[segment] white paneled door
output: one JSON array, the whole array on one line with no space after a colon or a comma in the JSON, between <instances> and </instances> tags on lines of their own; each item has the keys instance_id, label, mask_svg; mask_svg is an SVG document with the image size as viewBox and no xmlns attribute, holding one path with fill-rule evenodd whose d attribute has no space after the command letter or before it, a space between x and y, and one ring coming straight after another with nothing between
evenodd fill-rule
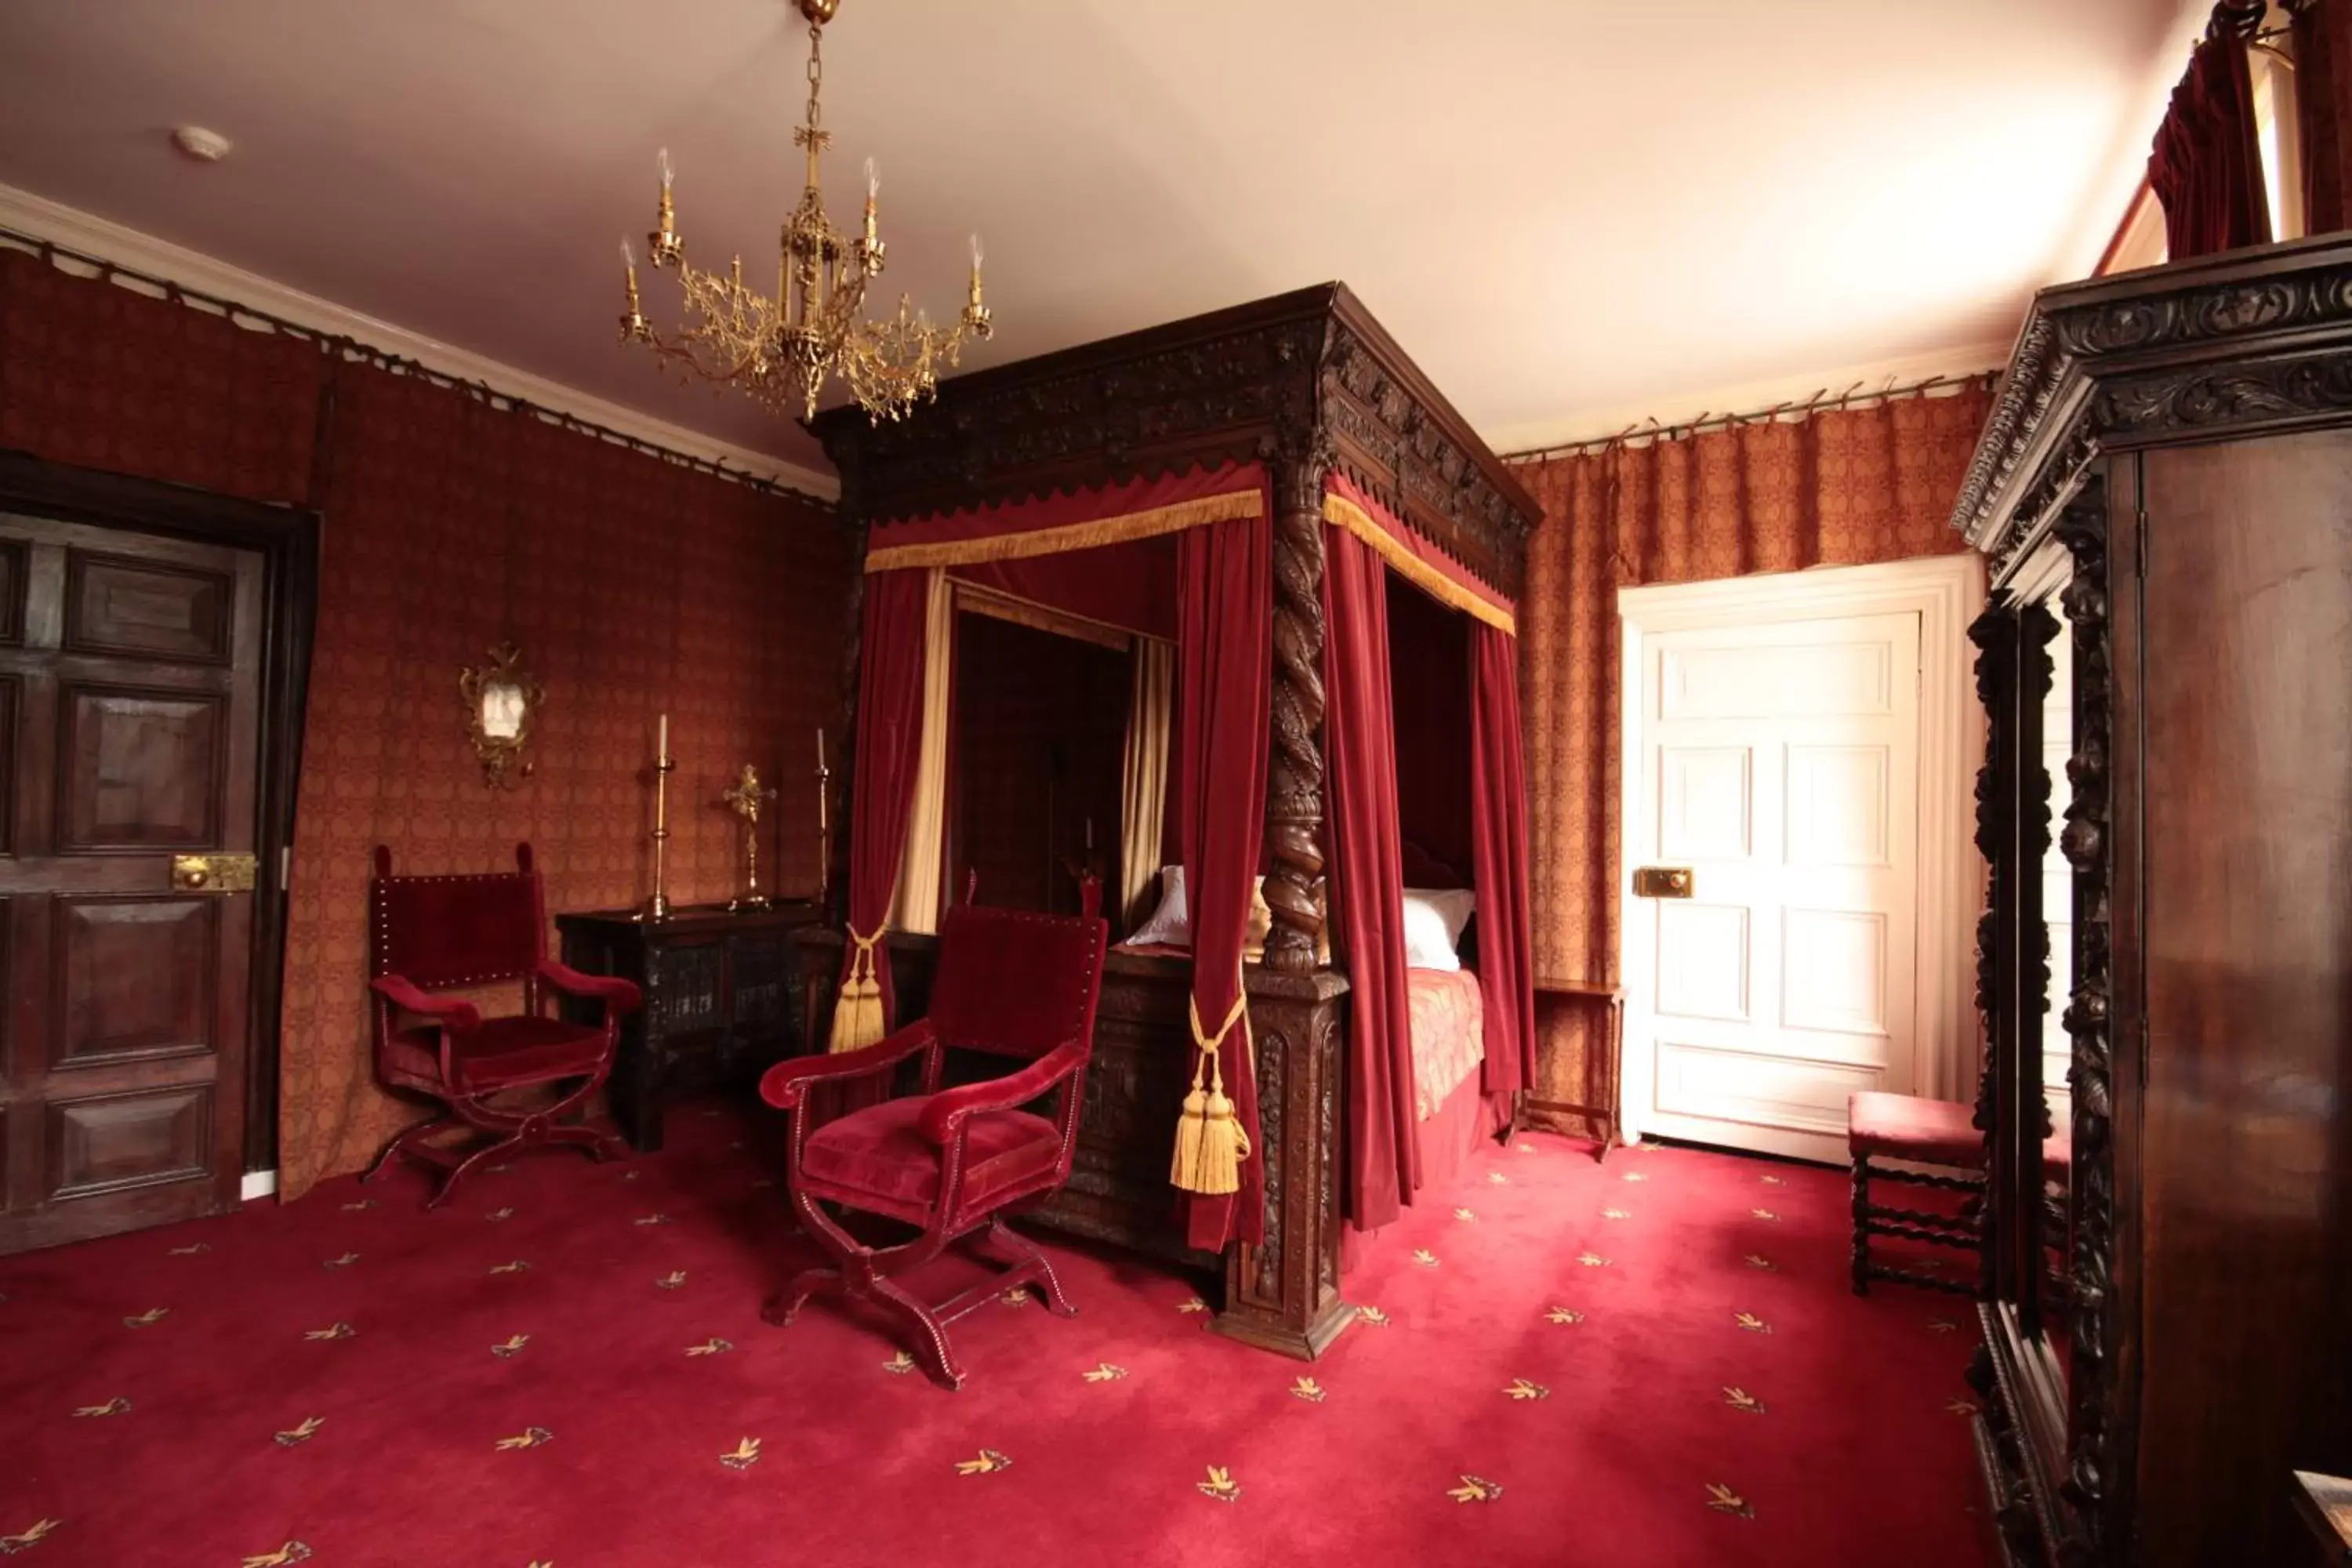
<instances>
[{"instance_id":1,"label":"white paneled door","mask_svg":"<svg viewBox=\"0 0 2352 1568\"><path fill-rule=\"evenodd\" d=\"M1633 1045L1626 1078L1629 1119L1641 1131L1755 1151L1843 1162L1846 1096L1864 1088L1914 1093L1919 1058L1922 615L1916 611L1787 618L1781 616L1628 634L1628 663L1639 660L1638 700L1628 704L1628 769L1638 763L1624 824L1626 977ZM1688 869L1688 897L1639 897L1641 868Z\"/></svg>"}]
</instances>

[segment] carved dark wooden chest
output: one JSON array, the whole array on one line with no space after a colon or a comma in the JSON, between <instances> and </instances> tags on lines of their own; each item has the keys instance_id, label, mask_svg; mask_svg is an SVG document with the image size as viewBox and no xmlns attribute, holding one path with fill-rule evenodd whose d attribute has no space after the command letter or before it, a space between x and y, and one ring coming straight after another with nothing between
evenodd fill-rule
<instances>
[{"instance_id":1,"label":"carved dark wooden chest","mask_svg":"<svg viewBox=\"0 0 2352 1568\"><path fill-rule=\"evenodd\" d=\"M641 922L628 910L558 915L562 961L586 973L635 980L645 991L645 1006L625 1020L610 1093L614 1114L633 1146L647 1152L662 1148L662 1111L669 1100L682 1093L748 1085L767 1065L800 1050L801 975L793 950L794 932L818 918L814 904L792 900L760 912L730 913L722 908L687 909L658 924Z\"/></svg>"},{"instance_id":2,"label":"carved dark wooden chest","mask_svg":"<svg viewBox=\"0 0 2352 1568\"><path fill-rule=\"evenodd\" d=\"M1989 1040L1978 1124L1988 1135L1977 1445L2003 1559L2016 1568L2186 1568L2302 1560L2290 1472L2352 1470L2352 236L2220 255L2042 292L2026 322L1954 517L1990 563L1990 602L1971 632L1990 726L1977 831L1991 873L1980 933L1979 999ZM2071 1168L2055 1183L2044 1173L2042 1140L2053 1120L2071 1134Z\"/></svg>"}]
</instances>

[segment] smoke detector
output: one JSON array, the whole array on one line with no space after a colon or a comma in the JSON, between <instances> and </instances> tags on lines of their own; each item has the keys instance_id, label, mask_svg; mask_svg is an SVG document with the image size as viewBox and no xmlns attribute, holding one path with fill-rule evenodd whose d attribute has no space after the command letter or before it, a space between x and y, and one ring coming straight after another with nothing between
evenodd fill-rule
<instances>
[{"instance_id":1,"label":"smoke detector","mask_svg":"<svg viewBox=\"0 0 2352 1568\"><path fill-rule=\"evenodd\" d=\"M172 142L179 152L194 161L208 163L218 162L229 153L233 144L228 138L208 129L194 125L183 125L173 129L171 134Z\"/></svg>"}]
</instances>

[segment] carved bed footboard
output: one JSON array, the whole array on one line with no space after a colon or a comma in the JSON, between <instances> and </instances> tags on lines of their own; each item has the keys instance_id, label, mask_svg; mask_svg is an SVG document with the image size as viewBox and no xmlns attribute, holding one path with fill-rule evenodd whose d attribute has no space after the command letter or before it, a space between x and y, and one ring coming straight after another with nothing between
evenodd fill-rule
<instances>
[{"instance_id":1,"label":"carved bed footboard","mask_svg":"<svg viewBox=\"0 0 2352 1568\"><path fill-rule=\"evenodd\" d=\"M1246 974L1257 1066L1266 1187L1265 1244L1234 1247L1222 1258L1186 1247L1169 1179L1170 1152L1191 1065L1187 961L1113 952L1108 958L1072 1177L1052 1200L1029 1215L1036 1224L1163 1258L1223 1279L1215 1330L1251 1344L1304 1359L1321 1353L1351 1315L1339 1293L1339 1149L1346 979L1334 972L1284 975L1253 966ZM826 1038L841 962L840 931L808 928L798 934L811 1039ZM933 937L893 933L887 940L900 1018L919 1017L926 1007L937 951Z\"/></svg>"}]
</instances>

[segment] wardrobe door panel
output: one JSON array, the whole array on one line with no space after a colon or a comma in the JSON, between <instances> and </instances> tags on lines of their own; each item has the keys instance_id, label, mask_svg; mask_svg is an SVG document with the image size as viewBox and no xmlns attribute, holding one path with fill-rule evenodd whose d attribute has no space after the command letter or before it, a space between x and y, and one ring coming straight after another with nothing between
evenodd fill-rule
<instances>
[{"instance_id":1,"label":"wardrobe door panel","mask_svg":"<svg viewBox=\"0 0 2352 1568\"><path fill-rule=\"evenodd\" d=\"M2294 1468L2341 1474L2348 1463L2336 1397L2345 1386L2344 1271L2352 1249L2340 1110L2352 1087L2352 432L2330 431L2146 453L2140 632L2146 1047L2142 1122L2138 1539L2149 1564L2288 1561L2295 1544L2286 1477Z\"/></svg>"}]
</instances>

